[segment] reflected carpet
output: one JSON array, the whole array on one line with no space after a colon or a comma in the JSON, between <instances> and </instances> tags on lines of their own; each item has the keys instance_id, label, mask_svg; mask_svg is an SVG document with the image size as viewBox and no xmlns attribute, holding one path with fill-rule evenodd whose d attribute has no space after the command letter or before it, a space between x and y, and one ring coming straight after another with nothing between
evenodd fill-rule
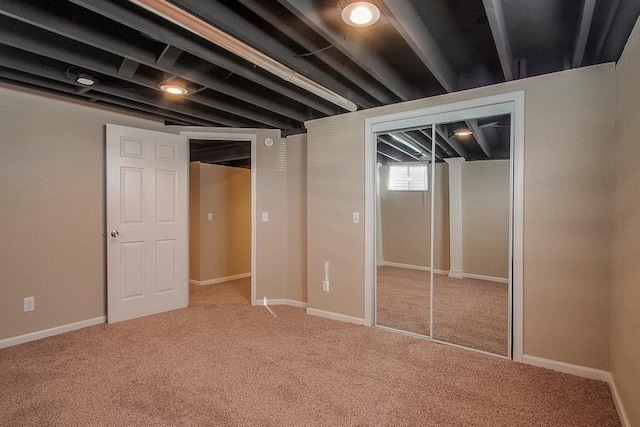
<instances>
[{"instance_id":1,"label":"reflected carpet","mask_svg":"<svg viewBox=\"0 0 640 427\"><path fill-rule=\"evenodd\" d=\"M453 279L437 273L434 277L434 338L440 340L500 355L507 356L508 334L508 290L506 284L473 279ZM423 335L429 335L429 320L430 303L429 272L411 269L384 266L378 267L377 312L377 324Z\"/></svg>"}]
</instances>

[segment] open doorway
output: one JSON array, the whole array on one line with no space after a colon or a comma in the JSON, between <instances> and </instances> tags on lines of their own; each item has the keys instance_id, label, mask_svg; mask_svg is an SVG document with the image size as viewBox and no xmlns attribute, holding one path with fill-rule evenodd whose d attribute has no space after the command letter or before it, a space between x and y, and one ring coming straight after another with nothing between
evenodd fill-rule
<instances>
[{"instance_id":1,"label":"open doorway","mask_svg":"<svg viewBox=\"0 0 640 427\"><path fill-rule=\"evenodd\" d=\"M189 275L191 287L191 302L198 302L198 295L209 285L226 284L225 292L232 293L237 302L250 304L255 298L255 278L252 274L255 269L255 135L231 134L212 132L183 132L189 139L190 152L189 229L190 246Z\"/></svg>"}]
</instances>

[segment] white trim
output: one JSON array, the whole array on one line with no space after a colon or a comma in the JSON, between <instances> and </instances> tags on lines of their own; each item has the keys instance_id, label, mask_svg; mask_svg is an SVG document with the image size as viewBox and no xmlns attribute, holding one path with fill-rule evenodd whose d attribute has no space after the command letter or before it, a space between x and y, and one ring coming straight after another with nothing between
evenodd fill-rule
<instances>
[{"instance_id":1,"label":"white trim","mask_svg":"<svg viewBox=\"0 0 640 427\"><path fill-rule=\"evenodd\" d=\"M106 321L106 316L101 316L95 318L64 325L40 331L0 340L0 349L9 347L49 337L80 329L105 323Z\"/></svg>"},{"instance_id":2,"label":"white trim","mask_svg":"<svg viewBox=\"0 0 640 427\"><path fill-rule=\"evenodd\" d=\"M464 277L464 271L462 270L449 270L448 275L448 277L458 279L463 279Z\"/></svg>"},{"instance_id":3,"label":"white trim","mask_svg":"<svg viewBox=\"0 0 640 427\"><path fill-rule=\"evenodd\" d=\"M465 278L481 280L494 282L508 284L508 278L504 278L468 273L462 273L462 277L459 276L455 278ZM383 261L377 264L379 266L385 266L399 268L418 270L425 271L431 271L431 268L427 266L423 266L399 263L393 262ZM434 269L434 274L445 274L450 276L448 277L453 277L451 271L438 269Z\"/></svg>"},{"instance_id":4,"label":"white trim","mask_svg":"<svg viewBox=\"0 0 640 427\"><path fill-rule=\"evenodd\" d=\"M430 337L428 335L424 335L412 332L394 328L378 324L373 326L375 327L375 328L390 332L396 333L400 334L419 339L422 339L427 341L431 341Z\"/></svg>"},{"instance_id":5,"label":"white trim","mask_svg":"<svg viewBox=\"0 0 640 427\"><path fill-rule=\"evenodd\" d=\"M510 246L512 267L509 271L511 282L509 289L511 293L509 300L509 316L512 320L509 326L509 333L511 356L514 361L521 362L524 354L524 167L525 161L524 157L525 143L525 91L520 91L511 94L515 108L512 114L512 148L511 153L512 177L511 181L512 189L511 194L513 198L510 204L512 227L510 235Z\"/></svg>"},{"instance_id":6,"label":"white trim","mask_svg":"<svg viewBox=\"0 0 640 427\"><path fill-rule=\"evenodd\" d=\"M399 263L383 261L379 266L384 266L400 268L417 270L426 271L431 271L431 267L415 265ZM434 274L446 274L449 272L446 270L434 269Z\"/></svg>"},{"instance_id":7,"label":"white trim","mask_svg":"<svg viewBox=\"0 0 640 427\"><path fill-rule=\"evenodd\" d=\"M271 306L285 305L300 308L307 308L307 303L289 299L266 299L266 305ZM254 300L252 305L257 306L265 305L265 299L258 300Z\"/></svg>"},{"instance_id":8,"label":"white trim","mask_svg":"<svg viewBox=\"0 0 640 427\"><path fill-rule=\"evenodd\" d=\"M286 305L294 307L306 309L308 307L308 303L294 300L288 299L286 301Z\"/></svg>"},{"instance_id":9,"label":"white trim","mask_svg":"<svg viewBox=\"0 0 640 427\"><path fill-rule=\"evenodd\" d=\"M448 173L449 183L448 188L449 210L449 226L450 266L449 277L456 278L463 278L464 271L463 264L463 238L462 187L462 165L466 160L462 157L444 159L448 166ZM434 236L432 229L432 236Z\"/></svg>"},{"instance_id":10,"label":"white trim","mask_svg":"<svg viewBox=\"0 0 640 427\"><path fill-rule=\"evenodd\" d=\"M307 308L306 311L307 314L310 315L326 318L339 321L357 324L360 325L365 325L365 319L361 318L354 317L338 313L332 312L311 308Z\"/></svg>"},{"instance_id":11,"label":"white trim","mask_svg":"<svg viewBox=\"0 0 640 427\"><path fill-rule=\"evenodd\" d=\"M619 417L623 427L631 427L631 423L629 419L626 411L621 397L619 393L613 376L609 372L609 380L608 380L610 388L613 398Z\"/></svg>"},{"instance_id":12,"label":"white trim","mask_svg":"<svg viewBox=\"0 0 640 427\"><path fill-rule=\"evenodd\" d=\"M183 130L179 133L189 139L209 139L220 140L243 141L249 140L251 144L251 272L257 272L257 187L258 180L257 177L258 172L257 169L258 165L257 134L254 129L237 129L245 133L233 133L224 128L202 127L204 128L192 127L178 127ZM257 274L251 275L251 300L254 300L257 294Z\"/></svg>"},{"instance_id":13,"label":"white trim","mask_svg":"<svg viewBox=\"0 0 640 427\"><path fill-rule=\"evenodd\" d=\"M493 353L475 348L462 345L444 341L439 340L436 338L434 338L429 341L439 344L453 347L468 350L479 353L498 358L510 360L507 356L496 353Z\"/></svg>"},{"instance_id":14,"label":"white trim","mask_svg":"<svg viewBox=\"0 0 640 427\"><path fill-rule=\"evenodd\" d=\"M508 284L509 280L508 278L503 278L491 276L467 273L463 273L464 278L475 279L479 280L495 282L499 283Z\"/></svg>"},{"instance_id":15,"label":"white trim","mask_svg":"<svg viewBox=\"0 0 640 427\"><path fill-rule=\"evenodd\" d=\"M235 280L251 277L252 272L247 272L249 273L244 273L236 275L218 278L202 281L190 280L189 283L193 285L202 286L224 283L225 282Z\"/></svg>"},{"instance_id":16,"label":"white trim","mask_svg":"<svg viewBox=\"0 0 640 427\"><path fill-rule=\"evenodd\" d=\"M524 354L522 360L522 362L526 364L549 369L589 379L609 382L610 377L610 373L606 371L588 367L542 358Z\"/></svg>"}]
</instances>

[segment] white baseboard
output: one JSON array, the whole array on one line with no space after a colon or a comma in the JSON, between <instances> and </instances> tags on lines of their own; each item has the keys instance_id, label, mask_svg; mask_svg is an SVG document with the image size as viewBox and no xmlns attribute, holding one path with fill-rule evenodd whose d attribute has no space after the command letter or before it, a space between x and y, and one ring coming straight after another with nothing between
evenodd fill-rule
<instances>
[{"instance_id":1,"label":"white baseboard","mask_svg":"<svg viewBox=\"0 0 640 427\"><path fill-rule=\"evenodd\" d=\"M547 359L527 355L523 355L523 363L574 375L585 378L607 382L609 385L618 414L621 420L623 427L631 427L627 414L611 373L606 371Z\"/></svg>"},{"instance_id":2,"label":"white baseboard","mask_svg":"<svg viewBox=\"0 0 640 427\"><path fill-rule=\"evenodd\" d=\"M384 266L409 269L424 271L430 271L431 267L414 265L384 261L377 265L380 266ZM449 272L446 270L434 269L434 274L446 274Z\"/></svg>"},{"instance_id":3,"label":"white baseboard","mask_svg":"<svg viewBox=\"0 0 640 427\"><path fill-rule=\"evenodd\" d=\"M286 305L292 306L294 307L306 309L308 307L308 303L294 300L287 299Z\"/></svg>"},{"instance_id":4,"label":"white baseboard","mask_svg":"<svg viewBox=\"0 0 640 427\"><path fill-rule=\"evenodd\" d=\"M603 381L608 381L610 377L610 373L606 371L557 361L524 354L523 357L523 363L574 375L585 378Z\"/></svg>"},{"instance_id":5,"label":"white baseboard","mask_svg":"<svg viewBox=\"0 0 640 427\"><path fill-rule=\"evenodd\" d=\"M507 284L508 283L508 279L507 278L503 278L491 276L481 275L468 273L464 272L462 277L467 278L481 280L494 282Z\"/></svg>"},{"instance_id":6,"label":"white baseboard","mask_svg":"<svg viewBox=\"0 0 640 427\"><path fill-rule=\"evenodd\" d=\"M307 303L289 299L270 299L266 298L266 305L273 306L282 305L286 305L295 307L300 308L307 308ZM256 306L265 305L265 299L260 299L253 301L252 305Z\"/></svg>"},{"instance_id":7,"label":"white baseboard","mask_svg":"<svg viewBox=\"0 0 640 427\"><path fill-rule=\"evenodd\" d=\"M335 320L361 325L365 325L365 322L363 318L358 318L350 316L337 313L320 310L311 308L307 308L306 311L307 314L330 319Z\"/></svg>"},{"instance_id":8,"label":"white baseboard","mask_svg":"<svg viewBox=\"0 0 640 427\"><path fill-rule=\"evenodd\" d=\"M17 345L57 335L95 325L101 324L106 322L106 316L101 316L99 317L64 325L36 332L0 340L0 349Z\"/></svg>"},{"instance_id":9,"label":"white baseboard","mask_svg":"<svg viewBox=\"0 0 640 427\"><path fill-rule=\"evenodd\" d=\"M244 278L251 277L251 272L247 273L244 273L232 276L225 277L213 279L208 280L204 281L189 280L189 283L193 285L204 286L208 285L217 284L233 280L243 279Z\"/></svg>"},{"instance_id":10,"label":"white baseboard","mask_svg":"<svg viewBox=\"0 0 640 427\"><path fill-rule=\"evenodd\" d=\"M459 279L463 279L465 276L463 271L461 270L449 270L448 275L448 277L453 278Z\"/></svg>"},{"instance_id":11,"label":"white baseboard","mask_svg":"<svg viewBox=\"0 0 640 427\"><path fill-rule=\"evenodd\" d=\"M631 427L631 424L616 385L613 376L609 373L609 384L614 401L615 405L621 421L623 427Z\"/></svg>"},{"instance_id":12,"label":"white baseboard","mask_svg":"<svg viewBox=\"0 0 640 427\"><path fill-rule=\"evenodd\" d=\"M452 271L446 270L434 269L434 274L446 274L450 277L459 279L466 278L482 280L495 282L502 283L508 283L508 279L504 278L489 276L474 274L470 273L466 273L462 271ZM391 262L383 261L377 264L379 266L384 266L417 270L424 271L430 271L431 267Z\"/></svg>"}]
</instances>

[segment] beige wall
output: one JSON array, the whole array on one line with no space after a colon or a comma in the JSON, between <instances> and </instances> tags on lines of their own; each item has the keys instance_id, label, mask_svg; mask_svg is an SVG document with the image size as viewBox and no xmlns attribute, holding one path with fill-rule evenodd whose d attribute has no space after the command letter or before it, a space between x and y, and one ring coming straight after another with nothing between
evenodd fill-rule
<instances>
[{"instance_id":1,"label":"beige wall","mask_svg":"<svg viewBox=\"0 0 640 427\"><path fill-rule=\"evenodd\" d=\"M494 160L492 161L472 161L462 163L462 215L463 237L463 269L465 274L473 274L501 278L508 278L509 252L509 216L510 160Z\"/></svg>"},{"instance_id":2,"label":"beige wall","mask_svg":"<svg viewBox=\"0 0 640 427\"><path fill-rule=\"evenodd\" d=\"M308 295L309 307L361 318L364 314L364 224L351 224L351 211L364 212L365 170L364 147L364 118L466 100L518 90L525 90L525 117L524 332L524 350L526 354L601 369L608 369L609 301L610 262L602 255L610 250L612 186L609 156L614 132L614 65L604 65L591 67L352 113L308 122ZM323 265L326 260L332 261L332 289L330 293L322 292Z\"/></svg>"},{"instance_id":3,"label":"beige wall","mask_svg":"<svg viewBox=\"0 0 640 427\"><path fill-rule=\"evenodd\" d=\"M640 73L640 25L637 23L616 70L617 87L615 171L614 238L612 257L613 275L611 312L611 371L629 418L630 425L640 426L640 332L640 230L640 169L637 164L640 157Z\"/></svg>"},{"instance_id":4,"label":"beige wall","mask_svg":"<svg viewBox=\"0 0 640 427\"><path fill-rule=\"evenodd\" d=\"M166 127L161 123L116 112L85 103L76 103L62 98L46 96L8 85L0 84L0 231L3 237L0 249L0 340L106 315L106 282L104 240L105 155L104 140L105 124L109 123L174 133L182 130L175 127ZM287 298L288 259L287 252L287 169L286 146L279 130L223 129L219 131L257 134L257 196L258 212L269 211L269 223L257 222L257 298ZM36 296L36 311L23 314L23 297ZM262 142L268 136L278 141L274 147L266 147Z\"/></svg>"},{"instance_id":5,"label":"beige wall","mask_svg":"<svg viewBox=\"0 0 640 427\"><path fill-rule=\"evenodd\" d=\"M288 288L287 298L294 301L307 302L307 272L306 268L307 256L307 225L306 168L306 134L287 137L287 141L288 209Z\"/></svg>"},{"instance_id":6,"label":"beige wall","mask_svg":"<svg viewBox=\"0 0 640 427\"><path fill-rule=\"evenodd\" d=\"M159 123L53 97L45 97L7 85L0 85L0 261L0 339L12 337L105 315L106 300L105 269L105 203L105 124L109 123L158 130L164 127ZM23 313L23 297L35 296L35 311Z\"/></svg>"},{"instance_id":7,"label":"beige wall","mask_svg":"<svg viewBox=\"0 0 640 427\"><path fill-rule=\"evenodd\" d=\"M190 280L205 282L209 280L226 278L251 272L251 170L195 162L190 165L191 170L190 183L192 187L189 194L197 199L190 199L190 228L198 231L191 233L193 240L191 247L190 258L198 257L197 270L190 270ZM212 220L207 219L211 212Z\"/></svg>"},{"instance_id":8,"label":"beige wall","mask_svg":"<svg viewBox=\"0 0 640 427\"><path fill-rule=\"evenodd\" d=\"M189 165L189 276L190 280L200 281L200 191L200 162L191 162Z\"/></svg>"},{"instance_id":9,"label":"beige wall","mask_svg":"<svg viewBox=\"0 0 640 427\"><path fill-rule=\"evenodd\" d=\"M280 138L280 130L274 129L247 129L183 127L171 129L175 132L183 131L196 132L211 132L256 135L257 164L256 173L257 212L256 225L256 241L257 247L256 272L251 271L257 277L256 290L256 300L262 300L265 296L269 299L287 299L288 258L287 245L288 240L287 173L287 152L286 141ZM275 143L272 147L265 146L263 142L268 137L274 139ZM269 212L269 222L261 222L261 212Z\"/></svg>"},{"instance_id":10,"label":"beige wall","mask_svg":"<svg viewBox=\"0 0 640 427\"><path fill-rule=\"evenodd\" d=\"M389 191L387 187L389 166L381 166L380 171L380 198L382 222L382 243L385 262L389 262L419 266L430 266L431 247L431 192ZM436 215L435 220L434 263L435 269L448 271L449 267L448 180L448 169L446 164L437 162L435 186L430 186L436 191L435 196Z\"/></svg>"}]
</instances>

